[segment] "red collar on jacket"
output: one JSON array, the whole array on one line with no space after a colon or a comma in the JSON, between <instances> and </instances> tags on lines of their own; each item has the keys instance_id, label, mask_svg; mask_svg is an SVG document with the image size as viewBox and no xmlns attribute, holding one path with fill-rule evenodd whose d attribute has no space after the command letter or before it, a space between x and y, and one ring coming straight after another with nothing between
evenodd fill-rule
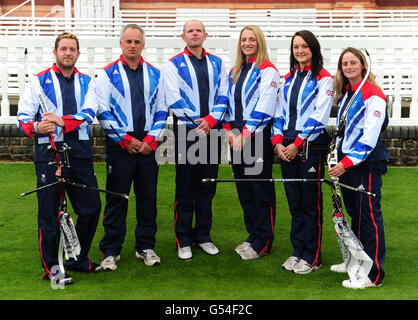
<instances>
[{"instance_id":1,"label":"red collar on jacket","mask_svg":"<svg viewBox=\"0 0 418 320\"><path fill-rule=\"evenodd\" d=\"M192 57L195 55L191 53L187 48L186 46L184 49L184 53L189 56ZM209 55L204 48L202 48L203 52L203 56Z\"/></svg>"},{"instance_id":2,"label":"red collar on jacket","mask_svg":"<svg viewBox=\"0 0 418 320\"><path fill-rule=\"evenodd\" d=\"M61 72L58 68L55 63L54 63L52 67L52 70L56 73L61 73ZM73 69L73 73L75 74L79 73L78 69L75 67Z\"/></svg>"},{"instance_id":3,"label":"red collar on jacket","mask_svg":"<svg viewBox=\"0 0 418 320\"><path fill-rule=\"evenodd\" d=\"M119 60L123 63L121 64L128 65L126 61L124 60L122 55L121 54ZM140 64L142 65L144 61L143 57L141 56L140 60Z\"/></svg>"},{"instance_id":4,"label":"red collar on jacket","mask_svg":"<svg viewBox=\"0 0 418 320\"><path fill-rule=\"evenodd\" d=\"M352 87L351 88L352 91L356 91L360 85L363 79L361 80L357 83L357 84ZM346 86L346 90L348 91L350 87L350 84L347 84Z\"/></svg>"}]
</instances>

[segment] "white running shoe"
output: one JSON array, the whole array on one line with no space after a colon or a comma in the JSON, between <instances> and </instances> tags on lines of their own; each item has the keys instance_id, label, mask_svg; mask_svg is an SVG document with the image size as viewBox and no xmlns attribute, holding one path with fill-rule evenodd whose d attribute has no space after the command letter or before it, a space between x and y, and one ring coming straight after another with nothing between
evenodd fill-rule
<instances>
[{"instance_id":1,"label":"white running shoe","mask_svg":"<svg viewBox=\"0 0 418 320\"><path fill-rule=\"evenodd\" d=\"M380 284L376 285L367 277L363 279L361 279L358 281L351 281L350 279L342 281L342 286L346 288L355 289L363 289L369 287L378 287L382 285Z\"/></svg>"},{"instance_id":2,"label":"white running shoe","mask_svg":"<svg viewBox=\"0 0 418 320\"><path fill-rule=\"evenodd\" d=\"M161 263L160 259L153 249L145 249L140 252L136 252L136 256L138 259L142 259L147 266L155 266L160 264Z\"/></svg>"},{"instance_id":3,"label":"white running shoe","mask_svg":"<svg viewBox=\"0 0 418 320\"><path fill-rule=\"evenodd\" d=\"M215 246L213 242L207 242L205 243L199 243L198 246L206 253L213 256L219 254L219 249Z\"/></svg>"},{"instance_id":4,"label":"white running shoe","mask_svg":"<svg viewBox=\"0 0 418 320\"><path fill-rule=\"evenodd\" d=\"M178 248L178 254L179 258L183 260L190 261L192 258L192 254L191 247L189 246L185 246L187 247Z\"/></svg>"},{"instance_id":5,"label":"white running shoe","mask_svg":"<svg viewBox=\"0 0 418 320\"><path fill-rule=\"evenodd\" d=\"M244 241L246 242L244 242L236 247L235 252L240 255L246 250L250 247L251 247L251 243Z\"/></svg>"},{"instance_id":6,"label":"white running shoe","mask_svg":"<svg viewBox=\"0 0 418 320\"><path fill-rule=\"evenodd\" d=\"M322 264L318 266L319 265L314 264L314 265L309 264L308 262L302 259L300 259L300 261L293 267L292 271L296 274L308 274L314 271L322 268Z\"/></svg>"},{"instance_id":7,"label":"white running shoe","mask_svg":"<svg viewBox=\"0 0 418 320\"><path fill-rule=\"evenodd\" d=\"M104 259L101 263L101 266L104 271L115 271L117 268L117 262L120 261L120 255L116 256L109 256Z\"/></svg>"},{"instance_id":8,"label":"white running shoe","mask_svg":"<svg viewBox=\"0 0 418 320\"><path fill-rule=\"evenodd\" d=\"M297 265L300 260L300 258L299 257L291 256L282 264L282 268L288 271L292 271L295 266Z\"/></svg>"},{"instance_id":9,"label":"white running shoe","mask_svg":"<svg viewBox=\"0 0 418 320\"><path fill-rule=\"evenodd\" d=\"M347 271L345 263L340 263L342 264L336 264L331 266L330 269L332 271L339 273L346 273Z\"/></svg>"},{"instance_id":10,"label":"white running shoe","mask_svg":"<svg viewBox=\"0 0 418 320\"><path fill-rule=\"evenodd\" d=\"M240 256L244 260L252 260L257 259L261 257L266 255L267 254L266 251L264 251L260 254L259 254L250 246L246 249L248 250L243 251Z\"/></svg>"}]
</instances>

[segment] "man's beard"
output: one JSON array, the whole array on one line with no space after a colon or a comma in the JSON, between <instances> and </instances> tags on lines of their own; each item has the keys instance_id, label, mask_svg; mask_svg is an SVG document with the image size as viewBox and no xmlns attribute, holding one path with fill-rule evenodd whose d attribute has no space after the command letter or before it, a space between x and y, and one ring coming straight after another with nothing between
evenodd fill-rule
<instances>
[{"instance_id":1,"label":"man's beard","mask_svg":"<svg viewBox=\"0 0 418 320\"><path fill-rule=\"evenodd\" d=\"M60 59L61 60L57 60L56 62L59 67L64 70L70 70L74 68L75 64L76 61L66 62L65 61Z\"/></svg>"}]
</instances>

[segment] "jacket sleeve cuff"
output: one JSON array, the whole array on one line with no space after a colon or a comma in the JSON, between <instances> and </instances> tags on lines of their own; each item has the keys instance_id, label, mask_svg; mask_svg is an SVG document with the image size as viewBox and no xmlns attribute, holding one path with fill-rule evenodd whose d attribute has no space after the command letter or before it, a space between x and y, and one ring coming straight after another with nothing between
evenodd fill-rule
<instances>
[{"instance_id":1,"label":"jacket sleeve cuff","mask_svg":"<svg viewBox=\"0 0 418 320\"><path fill-rule=\"evenodd\" d=\"M341 162L346 170L347 169L348 169L354 166L354 165L352 161L348 156L345 156L341 161Z\"/></svg>"},{"instance_id":2,"label":"jacket sleeve cuff","mask_svg":"<svg viewBox=\"0 0 418 320\"><path fill-rule=\"evenodd\" d=\"M208 122L208 123L210 127L210 128L214 128L216 126L217 122L213 117L214 116L208 115L203 118Z\"/></svg>"},{"instance_id":3,"label":"jacket sleeve cuff","mask_svg":"<svg viewBox=\"0 0 418 320\"><path fill-rule=\"evenodd\" d=\"M66 133L72 132L73 131L79 127L85 120L77 120L72 118L71 115L66 115L62 117L62 118L64 122L63 132Z\"/></svg>"},{"instance_id":4,"label":"jacket sleeve cuff","mask_svg":"<svg viewBox=\"0 0 418 320\"><path fill-rule=\"evenodd\" d=\"M303 139L298 136L297 137L294 141L293 144L298 148L300 148L304 142L304 139Z\"/></svg>"},{"instance_id":5,"label":"jacket sleeve cuff","mask_svg":"<svg viewBox=\"0 0 418 320\"><path fill-rule=\"evenodd\" d=\"M273 146L275 146L279 143L282 143L283 141L283 136L279 134L276 135L271 138Z\"/></svg>"},{"instance_id":6,"label":"jacket sleeve cuff","mask_svg":"<svg viewBox=\"0 0 418 320\"><path fill-rule=\"evenodd\" d=\"M151 148L155 151L157 149L158 143L152 135L147 134L144 138L143 141L144 142L145 142L150 145Z\"/></svg>"},{"instance_id":7,"label":"jacket sleeve cuff","mask_svg":"<svg viewBox=\"0 0 418 320\"><path fill-rule=\"evenodd\" d=\"M133 137L128 134L124 134L126 135L123 138L122 136L122 140L118 142L118 146L119 145L124 149L126 149L128 145L132 142Z\"/></svg>"},{"instance_id":8,"label":"jacket sleeve cuff","mask_svg":"<svg viewBox=\"0 0 418 320\"><path fill-rule=\"evenodd\" d=\"M232 130L232 128L230 124L231 123L224 123L222 127L224 128L222 129L229 130L227 131Z\"/></svg>"},{"instance_id":9,"label":"jacket sleeve cuff","mask_svg":"<svg viewBox=\"0 0 418 320\"><path fill-rule=\"evenodd\" d=\"M251 131L245 126L244 127L241 134L242 134L243 139L246 139L252 135Z\"/></svg>"},{"instance_id":10,"label":"jacket sleeve cuff","mask_svg":"<svg viewBox=\"0 0 418 320\"><path fill-rule=\"evenodd\" d=\"M18 121L20 122L20 125L23 130L28 137L32 138L36 136L37 132L36 132L34 124L35 124L35 121L30 121L27 123L23 123L22 121Z\"/></svg>"}]
</instances>

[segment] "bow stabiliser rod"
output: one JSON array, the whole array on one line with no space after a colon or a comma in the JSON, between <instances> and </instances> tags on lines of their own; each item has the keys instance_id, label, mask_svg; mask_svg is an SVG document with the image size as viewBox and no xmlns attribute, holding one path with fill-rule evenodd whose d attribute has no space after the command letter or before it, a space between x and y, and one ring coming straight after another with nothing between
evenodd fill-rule
<instances>
[{"instance_id":1,"label":"bow stabiliser rod","mask_svg":"<svg viewBox=\"0 0 418 320\"><path fill-rule=\"evenodd\" d=\"M33 193L43 189L45 189L57 184L61 183L65 183L72 186L78 187L84 189L91 189L100 192L106 193L114 196L118 196L128 200L130 199L128 195L114 192L98 188L83 184L76 183L68 180L64 178L58 178L58 180L57 181L47 185L45 185L34 190L33 190L20 194L20 196L26 196Z\"/></svg>"},{"instance_id":2,"label":"bow stabiliser rod","mask_svg":"<svg viewBox=\"0 0 418 320\"><path fill-rule=\"evenodd\" d=\"M367 191L361 188L357 188L329 179L321 178L323 179L309 179L303 178L297 179L299 178L289 179L277 179L273 178L271 179L267 178L261 179L253 179L249 178L239 179L221 179L205 178L201 180L203 183L226 182L273 182L271 183L278 182L290 183L295 182L323 182L329 185L337 184L338 186L354 191L363 193L369 196L376 197L376 194Z\"/></svg>"}]
</instances>

